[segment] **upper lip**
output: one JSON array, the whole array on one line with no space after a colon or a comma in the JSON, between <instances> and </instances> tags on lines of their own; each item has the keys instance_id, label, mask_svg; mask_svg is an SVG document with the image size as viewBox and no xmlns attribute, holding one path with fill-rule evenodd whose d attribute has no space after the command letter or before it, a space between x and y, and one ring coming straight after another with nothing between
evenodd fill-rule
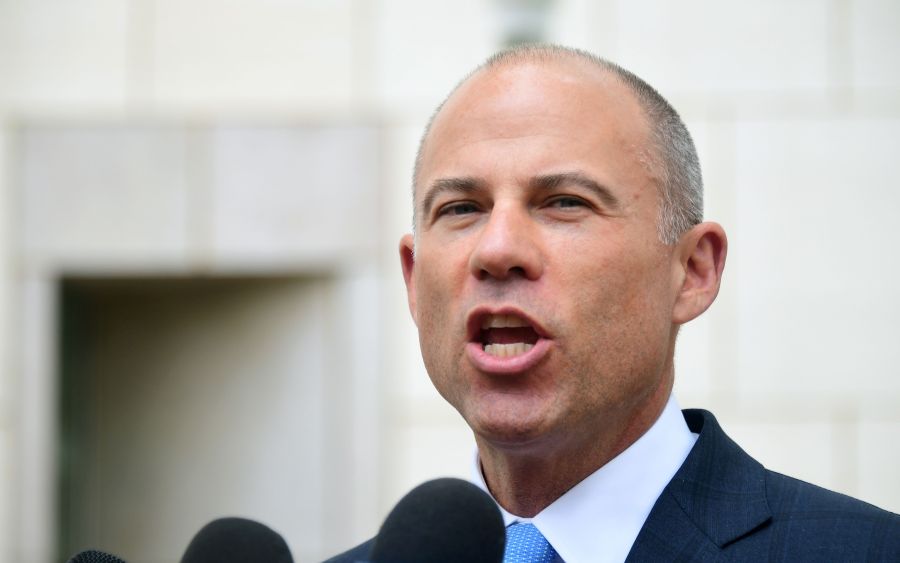
<instances>
[{"instance_id":1,"label":"upper lip","mask_svg":"<svg viewBox=\"0 0 900 563\"><path fill-rule=\"evenodd\" d=\"M468 341L475 341L479 336L482 330L482 323L485 317L493 315L512 315L520 318L530 325L540 338L549 338L548 333L540 323L531 316L515 306L502 306L498 307L480 306L473 309L468 313L466 325Z\"/></svg>"}]
</instances>

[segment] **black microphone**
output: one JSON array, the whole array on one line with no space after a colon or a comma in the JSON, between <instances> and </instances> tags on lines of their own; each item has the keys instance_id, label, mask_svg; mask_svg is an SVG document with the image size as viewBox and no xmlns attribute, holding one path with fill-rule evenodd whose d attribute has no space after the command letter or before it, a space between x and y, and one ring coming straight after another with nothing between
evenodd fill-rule
<instances>
[{"instance_id":1,"label":"black microphone","mask_svg":"<svg viewBox=\"0 0 900 563\"><path fill-rule=\"evenodd\" d=\"M181 559L181 563L294 563L288 546L283 537L270 528L258 522L243 518L229 517L214 520L206 525L194 536Z\"/></svg>"},{"instance_id":2,"label":"black microphone","mask_svg":"<svg viewBox=\"0 0 900 563\"><path fill-rule=\"evenodd\" d=\"M506 538L504 521L496 504L488 494L469 482L453 478L441 478L421 484L401 499L385 520L376 537L370 553L371 563L460 563L500 563L503 559Z\"/></svg>"},{"instance_id":3,"label":"black microphone","mask_svg":"<svg viewBox=\"0 0 900 563\"><path fill-rule=\"evenodd\" d=\"M87 550L79 553L69 559L67 563L126 563L123 559L107 553L95 550Z\"/></svg>"}]
</instances>

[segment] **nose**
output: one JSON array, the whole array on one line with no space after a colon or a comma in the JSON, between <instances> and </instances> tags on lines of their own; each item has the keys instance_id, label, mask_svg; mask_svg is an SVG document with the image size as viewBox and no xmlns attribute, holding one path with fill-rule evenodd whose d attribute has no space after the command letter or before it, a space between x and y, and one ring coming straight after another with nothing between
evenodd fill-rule
<instances>
[{"instance_id":1,"label":"nose","mask_svg":"<svg viewBox=\"0 0 900 563\"><path fill-rule=\"evenodd\" d=\"M481 280L488 279L505 280L512 277L519 277L530 280L536 280L541 276L543 267L538 240L539 234L537 225L526 209L509 206L505 207L495 205L477 240L469 261L470 270L475 277Z\"/></svg>"}]
</instances>

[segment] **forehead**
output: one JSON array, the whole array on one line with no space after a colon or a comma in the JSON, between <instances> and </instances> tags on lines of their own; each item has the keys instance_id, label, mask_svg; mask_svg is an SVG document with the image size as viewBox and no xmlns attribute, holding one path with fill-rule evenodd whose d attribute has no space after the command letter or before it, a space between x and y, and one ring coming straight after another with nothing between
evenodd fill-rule
<instances>
[{"instance_id":1,"label":"forehead","mask_svg":"<svg viewBox=\"0 0 900 563\"><path fill-rule=\"evenodd\" d=\"M476 72L450 96L433 122L427 138L423 144L416 186L426 184L434 174L473 172L449 170L463 155L478 154L477 147L494 147L504 142L511 147L526 141L535 146L541 138L549 162L564 155L573 160L584 159L602 161L615 168L641 168L649 175L650 137L648 123L642 108L629 88L612 72L583 61L562 59L557 61L525 61L506 63Z\"/></svg>"}]
</instances>

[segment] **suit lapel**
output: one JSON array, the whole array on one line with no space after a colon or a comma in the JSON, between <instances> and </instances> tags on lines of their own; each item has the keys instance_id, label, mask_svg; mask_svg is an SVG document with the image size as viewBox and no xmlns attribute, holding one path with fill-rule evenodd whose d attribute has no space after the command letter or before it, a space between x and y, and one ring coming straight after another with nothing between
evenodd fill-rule
<instances>
[{"instance_id":1,"label":"suit lapel","mask_svg":"<svg viewBox=\"0 0 900 563\"><path fill-rule=\"evenodd\" d=\"M722 548L765 525L771 518L765 492L765 469L724 434L712 414L701 410L684 410L684 416L692 432L699 433L699 438L682 466L656 502L633 546L626 561L647 561L718 560Z\"/></svg>"}]
</instances>

